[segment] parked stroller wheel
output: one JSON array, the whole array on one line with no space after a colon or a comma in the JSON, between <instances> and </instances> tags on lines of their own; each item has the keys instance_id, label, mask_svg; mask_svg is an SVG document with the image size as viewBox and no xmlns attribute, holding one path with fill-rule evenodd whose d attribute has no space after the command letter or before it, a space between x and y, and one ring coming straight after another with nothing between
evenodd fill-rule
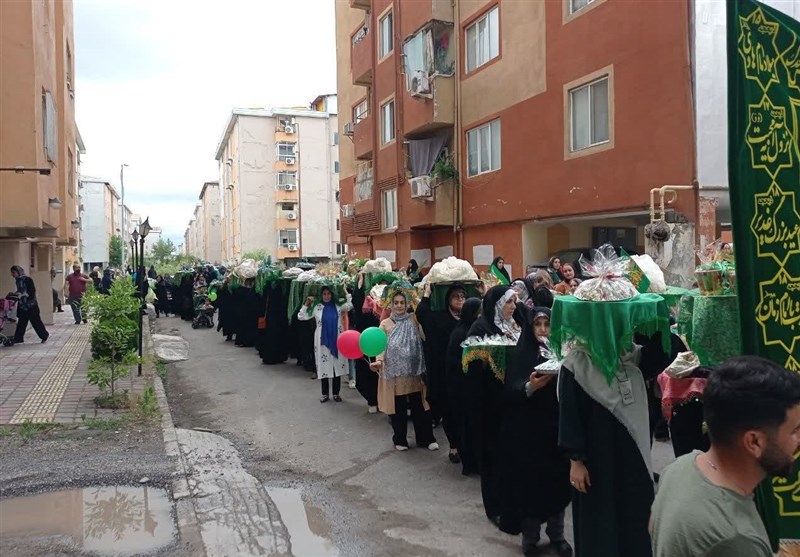
<instances>
[{"instance_id":1,"label":"parked stroller wheel","mask_svg":"<svg viewBox=\"0 0 800 557\"><path fill-rule=\"evenodd\" d=\"M199 325L197 325L199 324L195 321L192 322L192 327L193 329L197 329Z\"/></svg>"}]
</instances>

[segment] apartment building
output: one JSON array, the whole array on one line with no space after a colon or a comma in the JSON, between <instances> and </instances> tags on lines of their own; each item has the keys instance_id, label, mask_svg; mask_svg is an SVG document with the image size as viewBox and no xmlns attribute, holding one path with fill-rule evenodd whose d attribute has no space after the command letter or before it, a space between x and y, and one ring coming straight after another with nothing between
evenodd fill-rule
<instances>
[{"instance_id":1,"label":"apartment building","mask_svg":"<svg viewBox=\"0 0 800 557\"><path fill-rule=\"evenodd\" d=\"M13 281L7 270L12 264L22 265L39 285L50 285L50 268L60 271L71 262L64 259L77 256L78 238L78 205L77 180L78 154L84 149L79 140L74 117L74 59L72 1L47 2L21 0L13 2L0 2L0 151L0 267L6 269L0 276L0 292L12 290ZM52 320L49 304L43 304L42 317L46 324Z\"/></svg>"},{"instance_id":2,"label":"apartment building","mask_svg":"<svg viewBox=\"0 0 800 557\"><path fill-rule=\"evenodd\" d=\"M589 247L607 241L642 251L645 242L643 228L649 222L650 190L665 185L694 185L696 180L689 1L618 2L613 0L570 0L518 2L503 0L352 0L336 3L338 94L344 117L340 118L342 134L350 138L340 144L342 237L352 256L385 256L399 267L413 256L423 267L452 253L482 267L501 254L515 273L561 250ZM694 221L697 211L697 187L667 195L669 213Z\"/></svg>"},{"instance_id":3,"label":"apartment building","mask_svg":"<svg viewBox=\"0 0 800 557\"><path fill-rule=\"evenodd\" d=\"M185 252L213 263L220 263L222 259L222 230L221 197L219 182L204 182L195 210L184 237Z\"/></svg>"},{"instance_id":4,"label":"apartment building","mask_svg":"<svg viewBox=\"0 0 800 557\"><path fill-rule=\"evenodd\" d=\"M80 195L80 244L84 270L91 270L94 266L109 267L110 249L110 243L112 236L121 234L120 221L121 213L119 208L120 200L119 194L111 183L103 179L84 176L80 179L79 189Z\"/></svg>"},{"instance_id":5,"label":"apartment building","mask_svg":"<svg viewBox=\"0 0 800 557\"><path fill-rule=\"evenodd\" d=\"M322 95L311 103L310 108L234 109L217 148L216 155L220 170L219 186L222 190L222 261L232 261L241 258L245 253L260 250L273 258L291 261L301 258L312 260L328 260L344 249L339 245L337 188L339 180L338 144L339 138L335 95Z\"/></svg>"}]
</instances>

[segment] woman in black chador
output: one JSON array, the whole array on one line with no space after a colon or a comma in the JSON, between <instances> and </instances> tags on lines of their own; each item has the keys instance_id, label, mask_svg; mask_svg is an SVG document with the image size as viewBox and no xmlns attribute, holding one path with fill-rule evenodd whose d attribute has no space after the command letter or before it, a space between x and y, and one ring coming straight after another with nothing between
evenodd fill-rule
<instances>
[{"instance_id":1,"label":"woman in black chador","mask_svg":"<svg viewBox=\"0 0 800 557\"><path fill-rule=\"evenodd\" d=\"M241 347L254 347L258 330L258 317L263 315L264 310L263 299L262 301L253 288L254 279L247 279L242 286L234 289L232 294L233 306L234 309L233 314L235 335L235 345Z\"/></svg>"},{"instance_id":2,"label":"woman in black chador","mask_svg":"<svg viewBox=\"0 0 800 557\"><path fill-rule=\"evenodd\" d=\"M368 360L364 358L355 359L356 381L356 388L367 403L369 413L377 413L377 404L378 374L370 369ZM365 308L364 304L367 296L364 291L366 287L364 273L359 273L357 287L352 290L353 318L352 328L360 332L370 327L379 327L380 321L369 308Z\"/></svg>"},{"instance_id":3,"label":"woman in black chador","mask_svg":"<svg viewBox=\"0 0 800 557\"><path fill-rule=\"evenodd\" d=\"M265 299L266 307L264 312L266 327L259 330L257 348L263 363L269 365L284 363L288 357L288 333L289 325L287 316L288 306L288 295L289 281L280 280L268 283L264 289L263 295Z\"/></svg>"},{"instance_id":4,"label":"woman in black chador","mask_svg":"<svg viewBox=\"0 0 800 557\"><path fill-rule=\"evenodd\" d=\"M525 556L540 555L544 549L537 547L541 534L541 526L545 524L550 546L559 557L571 557L572 549L565 540L564 531L565 510L570 501L569 462L558 446L558 430L559 414L556 387L556 375L537 373L534 368L546 360L541 351L547 344L550 328L550 309L535 306L523 326L515 357L507 372L504 383L504 410L497 439L497 471L499 479L499 528L505 532L514 535L522 533L522 549Z\"/></svg>"}]
</instances>

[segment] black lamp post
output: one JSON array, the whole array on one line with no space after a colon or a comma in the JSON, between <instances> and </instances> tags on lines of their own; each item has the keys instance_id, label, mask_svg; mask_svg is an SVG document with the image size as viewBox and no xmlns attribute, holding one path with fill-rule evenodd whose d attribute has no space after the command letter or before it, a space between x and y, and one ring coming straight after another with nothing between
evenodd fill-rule
<instances>
[{"instance_id":1,"label":"black lamp post","mask_svg":"<svg viewBox=\"0 0 800 557\"><path fill-rule=\"evenodd\" d=\"M145 239L152 229L149 223L149 216L139 226L138 234L139 238L139 248L137 274L138 286L138 294L141 300L141 307L139 313L138 366L137 375L142 376L143 331L143 316L146 312L146 302L145 298L148 286L144 261L144 251Z\"/></svg>"}]
</instances>

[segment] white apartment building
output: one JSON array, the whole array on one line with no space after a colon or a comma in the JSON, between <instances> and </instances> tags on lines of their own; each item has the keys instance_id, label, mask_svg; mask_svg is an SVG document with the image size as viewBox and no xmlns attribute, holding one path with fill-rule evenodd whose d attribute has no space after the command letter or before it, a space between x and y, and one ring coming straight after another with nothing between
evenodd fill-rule
<instances>
[{"instance_id":1,"label":"white apartment building","mask_svg":"<svg viewBox=\"0 0 800 557\"><path fill-rule=\"evenodd\" d=\"M199 202L196 206L194 214L184 235L184 252L195 256L212 263L220 263L222 259L222 203L218 181L204 183L199 198Z\"/></svg>"},{"instance_id":2,"label":"white apartment building","mask_svg":"<svg viewBox=\"0 0 800 557\"><path fill-rule=\"evenodd\" d=\"M221 260L228 261L239 259L245 253L261 249L274 259L292 259L303 258L326 260L334 257L340 251L337 224L339 210L336 194L338 187L338 125L335 95L323 95L314 100L311 109L234 109L216 151L220 172L219 186L222 192Z\"/></svg>"},{"instance_id":3,"label":"white apartment building","mask_svg":"<svg viewBox=\"0 0 800 557\"><path fill-rule=\"evenodd\" d=\"M114 187L106 180L85 176L80 179L79 187L80 207L79 219L80 225L80 250L84 270L91 270L94 266L107 267L109 263L109 243L112 236L120 234L119 222L120 218L119 204L120 198Z\"/></svg>"}]
</instances>

